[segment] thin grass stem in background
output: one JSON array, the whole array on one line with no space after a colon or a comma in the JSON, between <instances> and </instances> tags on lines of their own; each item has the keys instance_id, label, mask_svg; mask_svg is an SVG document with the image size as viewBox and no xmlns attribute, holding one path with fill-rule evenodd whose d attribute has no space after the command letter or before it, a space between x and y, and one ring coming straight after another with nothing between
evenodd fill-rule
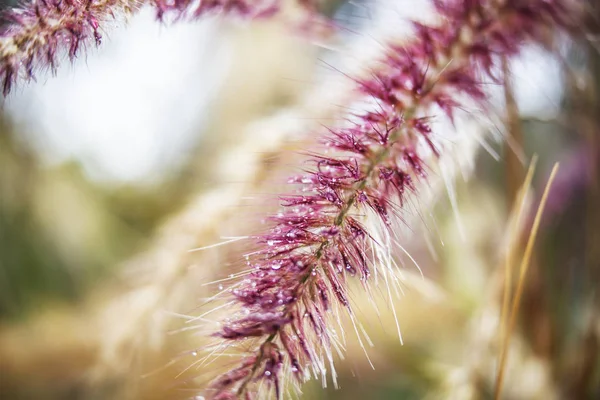
<instances>
[{"instance_id":1,"label":"thin grass stem in background","mask_svg":"<svg viewBox=\"0 0 600 400\"><path fill-rule=\"evenodd\" d=\"M553 168L543 193L533 224L520 267L519 273L519 277L511 309L507 330L502 347L502 353L499 362L494 395L494 400L500 400L505 373L510 342L510 338L516 326L518 312L525 285L526 276L542 216L552 184L558 171L559 165L557 162Z\"/></svg>"}]
</instances>

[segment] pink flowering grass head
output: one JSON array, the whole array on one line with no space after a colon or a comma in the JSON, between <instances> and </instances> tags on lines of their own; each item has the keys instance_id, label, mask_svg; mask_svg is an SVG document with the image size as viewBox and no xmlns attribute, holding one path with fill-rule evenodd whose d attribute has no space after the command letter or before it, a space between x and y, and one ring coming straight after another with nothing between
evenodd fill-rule
<instances>
[{"instance_id":1,"label":"pink flowering grass head","mask_svg":"<svg viewBox=\"0 0 600 400\"><path fill-rule=\"evenodd\" d=\"M60 1L52 0L37 0L4 12L2 18L4 22L0 32L0 74L3 92L6 96L19 75L24 74L27 79L32 79L36 68L47 67L54 71L60 52L65 51L69 58L73 59L77 56L82 46L90 39L97 45L101 44L102 36L99 24L105 18L93 6L93 2L82 2L75 0Z\"/></svg>"},{"instance_id":2,"label":"pink flowering grass head","mask_svg":"<svg viewBox=\"0 0 600 400\"><path fill-rule=\"evenodd\" d=\"M289 194L280 196L281 211L269 217L270 227L255 239L256 249L246 255L249 272L225 291L235 310L214 335L220 339L217 348L231 346L246 349L240 363L212 382L205 394L214 399L249 398L265 395L258 390L270 391L277 398L282 398L282 385L290 380L300 384L311 377L320 377L325 381L329 369L335 382L334 354L340 350L337 334L332 327L332 311L345 310L360 336L348 286L349 279L357 279L366 289L374 274L393 281L393 263L386 260L396 236L393 228L406 216L405 204L408 196L419 197L419 189L428 178L433 160L442 155L445 146L437 137L433 121L438 116L453 121L457 112L468 104L486 105L486 83L502 81L494 72L499 56L516 56L525 42L546 40L547 32L557 26L573 28L572 2L557 0L438 0L433 2L440 19L437 25L414 24L414 39L402 44L390 44L375 70L366 78L356 79L356 89L370 105L365 113L348 115L345 123L327 128L321 139L321 147L306 154L304 172L289 179ZM373 230L373 220L382 228Z\"/></svg>"},{"instance_id":3,"label":"pink flowering grass head","mask_svg":"<svg viewBox=\"0 0 600 400\"><path fill-rule=\"evenodd\" d=\"M87 47L100 45L108 22L112 20L120 21L123 17L136 13L142 6L152 6L156 11L157 19L161 22L196 19L207 16L223 15L240 19L263 19L272 17L282 9L282 0L92 0L32 0L20 3L17 7L5 10L1 17L3 23L0 28L0 84L6 97L18 79L30 80L34 78L38 70L48 69L53 73L64 56L73 61ZM306 21L317 21L319 17L313 3L309 1L302 1L301 5L306 12Z\"/></svg>"}]
</instances>

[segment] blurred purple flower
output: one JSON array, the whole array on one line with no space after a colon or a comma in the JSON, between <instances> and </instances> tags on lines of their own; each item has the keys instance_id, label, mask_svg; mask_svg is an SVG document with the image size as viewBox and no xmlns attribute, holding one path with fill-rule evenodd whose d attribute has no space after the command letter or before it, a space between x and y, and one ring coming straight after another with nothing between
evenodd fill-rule
<instances>
[{"instance_id":1,"label":"blurred purple flower","mask_svg":"<svg viewBox=\"0 0 600 400\"><path fill-rule=\"evenodd\" d=\"M267 18L272 16L280 10L281 0L90 0L31 0L23 3L18 7L4 11L2 15L3 23L0 29L0 77L3 95L7 95L17 80L21 76L25 79L33 79L36 69L49 68L53 73L59 61L65 54L72 60L79 55L82 48L91 43L100 45L102 38L102 27L106 21L137 12L142 6L151 5L156 9L158 19L162 20L168 16L177 19L193 19L208 15L224 14L246 19ZM315 13L311 2L301 2L309 13Z\"/></svg>"}]
</instances>

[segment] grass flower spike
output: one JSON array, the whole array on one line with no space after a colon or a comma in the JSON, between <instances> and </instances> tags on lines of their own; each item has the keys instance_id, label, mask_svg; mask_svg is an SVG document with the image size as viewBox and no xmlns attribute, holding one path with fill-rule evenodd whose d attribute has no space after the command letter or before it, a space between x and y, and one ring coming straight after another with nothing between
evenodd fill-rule
<instances>
[{"instance_id":1,"label":"grass flower spike","mask_svg":"<svg viewBox=\"0 0 600 400\"><path fill-rule=\"evenodd\" d=\"M228 319L215 335L222 339L217 346L238 345L248 351L238 364L213 381L206 393L212 399L254 398L265 395L258 390L270 390L275 397L282 398L284 377L292 376L299 384L313 376L326 380L329 368L335 381L333 353L340 351L339 339L331 326L331 309L344 309L356 324L347 285L348 279L357 278L366 286L372 275L380 275L383 280L394 279L380 261L383 243L365 226L365 215L376 216L390 238L394 236L393 223L402 219L404 202L410 193L418 195L420 183L426 179L431 161L445 150L437 138L431 120L442 114L452 121L457 110L467 104L485 102L484 80L500 81L493 73L498 56L515 56L526 40L544 41L549 28L557 25L568 29L572 25L573 11L571 2L560 0L435 0L435 7L441 22L431 26L415 23L414 39L404 44L390 44L376 71L366 79L356 79L357 87L371 107L361 115L349 115L346 124L328 129L322 140L325 150L307 154L307 172L289 179L290 194L280 196L282 211L270 217L271 227L257 239L257 250L246 255L251 272L232 285L228 293L236 307L234 316Z\"/></svg>"},{"instance_id":2,"label":"grass flower spike","mask_svg":"<svg viewBox=\"0 0 600 400\"><path fill-rule=\"evenodd\" d=\"M102 38L103 28L108 21L135 13L143 6L151 6L155 8L159 21L166 18L185 19L194 19L209 15L224 14L246 19L267 18L278 12L282 6L280 0L32 0L23 3L16 8L5 11L2 16L3 23L0 27L0 82L3 94L7 95L19 77L32 80L37 69L49 68L53 73L63 55L67 55L72 60L79 55L81 49L90 44L100 45ZM304 2L300 5L311 15L316 13L311 2Z\"/></svg>"}]
</instances>

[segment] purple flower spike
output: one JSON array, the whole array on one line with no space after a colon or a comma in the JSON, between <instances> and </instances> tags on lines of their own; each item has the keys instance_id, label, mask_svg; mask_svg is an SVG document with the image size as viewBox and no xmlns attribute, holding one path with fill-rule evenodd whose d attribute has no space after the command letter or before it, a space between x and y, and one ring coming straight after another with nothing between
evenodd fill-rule
<instances>
[{"instance_id":1,"label":"purple flower spike","mask_svg":"<svg viewBox=\"0 0 600 400\"><path fill-rule=\"evenodd\" d=\"M7 95L19 77L26 79L33 79L35 70L47 68L54 72L59 60L65 55L72 61L89 42L99 46L102 40L102 27L105 22L119 16L135 13L144 5L152 5L156 10L157 18L162 21L167 16L177 19L196 19L206 15L224 14L245 19L269 18L281 9L281 0L30 0L13 9L9 9L2 14L3 24L0 28L0 77L3 95ZM302 0L310 20L316 12L312 3Z\"/></svg>"},{"instance_id":2,"label":"purple flower spike","mask_svg":"<svg viewBox=\"0 0 600 400\"><path fill-rule=\"evenodd\" d=\"M383 244L360 222L369 214L386 229L391 229L394 221L402 218L404 200L409 193L418 195L416 183L427 179L428 161L439 155L441 148L430 123L433 110L441 111L451 122L457 110L468 102L484 103L486 98L482 81L496 78L490 75L498 55L515 55L525 41L542 39L541 33L556 25L568 29L574 27L575 11L570 0L435 0L441 21L436 27L415 23L415 39L405 44L389 46L379 65L383 65L371 78L356 81L358 91L366 96L369 104L377 103L377 108L360 115L349 116L347 125L329 128L320 142L327 147L327 152L307 154L309 168L303 175L290 177L291 193L280 197L282 212L269 218L272 224L264 234L256 238L257 249L247 260L253 271L231 287L237 311L216 335L227 343L239 344L251 354L240 365L244 372L234 383L235 369L226 373L227 386L218 377L205 393L212 399L254 396L260 388L271 388L276 399L282 396L282 375L289 372L299 384L312 375L326 377L326 363L334 372L332 353L338 350L336 333L331 329L329 313L332 308L346 310L355 322L347 283L348 279L357 278L365 284L377 268L387 268L372 257Z\"/></svg>"}]
</instances>

